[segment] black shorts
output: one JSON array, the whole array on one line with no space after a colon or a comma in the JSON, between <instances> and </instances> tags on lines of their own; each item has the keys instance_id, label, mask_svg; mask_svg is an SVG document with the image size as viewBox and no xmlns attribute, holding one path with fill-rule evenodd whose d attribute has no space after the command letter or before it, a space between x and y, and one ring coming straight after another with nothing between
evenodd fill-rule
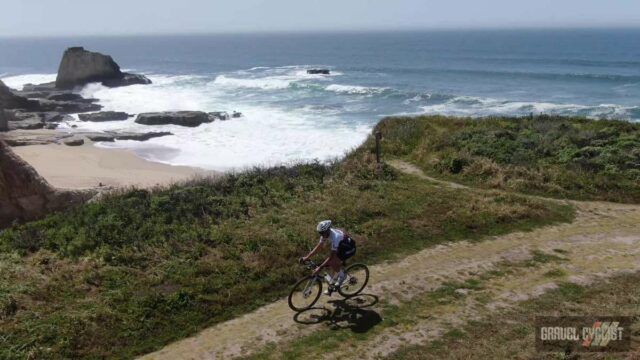
<instances>
[{"instance_id":1,"label":"black shorts","mask_svg":"<svg viewBox=\"0 0 640 360\"><path fill-rule=\"evenodd\" d=\"M349 237L347 237L347 238L341 241L338 246L337 255L340 260L344 261L350 258L355 255L356 251L356 248L355 241Z\"/></svg>"}]
</instances>

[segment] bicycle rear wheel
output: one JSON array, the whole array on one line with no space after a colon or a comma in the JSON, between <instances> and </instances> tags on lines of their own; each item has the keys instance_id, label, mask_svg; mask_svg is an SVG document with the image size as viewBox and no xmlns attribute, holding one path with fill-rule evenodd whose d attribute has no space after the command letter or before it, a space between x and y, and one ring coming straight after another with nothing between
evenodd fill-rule
<instances>
[{"instance_id":1,"label":"bicycle rear wheel","mask_svg":"<svg viewBox=\"0 0 640 360\"><path fill-rule=\"evenodd\" d=\"M369 271L368 267L364 264L357 263L350 266L345 269L346 278L343 283L338 290L339 294L345 297L352 297L359 294L364 288L368 282L369 278Z\"/></svg>"},{"instance_id":2,"label":"bicycle rear wheel","mask_svg":"<svg viewBox=\"0 0 640 360\"><path fill-rule=\"evenodd\" d=\"M288 299L289 306L292 310L300 312L311 308L318 300L322 292L322 283L312 276L307 276L296 283L290 293Z\"/></svg>"}]
</instances>

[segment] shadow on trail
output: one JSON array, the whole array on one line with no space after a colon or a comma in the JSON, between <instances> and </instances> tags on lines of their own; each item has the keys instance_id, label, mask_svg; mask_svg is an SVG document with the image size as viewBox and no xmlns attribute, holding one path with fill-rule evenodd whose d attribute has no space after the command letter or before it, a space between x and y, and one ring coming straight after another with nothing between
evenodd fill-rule
<instances>
[{"instance_id":1,"label":"shadow on trail","mask_svg":"<svg viewBox=\"0 0 640 360\"><path fill-rule=\"evenodd\" d=\"M378 296L370 294L361 294L350 298L331 300L323 307L315 307L299 312L294 315L293 320L298 323L308 325L323 323L327 323L332 329L349 329L353 332L358 333L365 333L382 321L381 316L375 311L365 309L378 303Z\"/></svg>"}]
</instances>

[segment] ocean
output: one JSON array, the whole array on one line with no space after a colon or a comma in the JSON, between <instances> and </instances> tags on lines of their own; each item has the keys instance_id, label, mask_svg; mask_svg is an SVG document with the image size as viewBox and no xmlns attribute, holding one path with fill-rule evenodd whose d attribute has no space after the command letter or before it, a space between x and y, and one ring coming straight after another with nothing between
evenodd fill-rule
<instances>
[{"instance_id":1,"label":"ocean","mask_svg":"<svg viewBox=\"0 0 640 360\"><path fill-rule=\"evenodd\" d=\"M578 115L592 118L640 120L640 30L537 30L393 32L388 33L260 34L62 38L0 38L0 77L9 86L20 89L23 84L53 81L64 48L77 46L111 55L124 70L147 75L154 84L109 89L97 84L90 84L79 90L85 97L97 97L106 110L126 111L130 113L171 110L240 111L245 117L188 128L170 125L151 127L135 124L133 120L99 123L74 121L60 126L60 131L86 130L171 131L174 135L142 142L118 141L97 146L130 149L143 158L164 163L222 170L336 158L360 144L379 120L388 115L437 114L471 116L547 114ZM332 75L307 75L306 70L312 68L329 68Z\"/></svg>"}]
</instances>

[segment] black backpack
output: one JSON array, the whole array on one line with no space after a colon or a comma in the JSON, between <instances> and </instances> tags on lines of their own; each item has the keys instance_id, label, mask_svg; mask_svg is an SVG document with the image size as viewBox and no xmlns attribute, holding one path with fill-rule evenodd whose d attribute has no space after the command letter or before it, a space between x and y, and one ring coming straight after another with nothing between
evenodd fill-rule
<instances>
[{"instance_id":1,"label":"black backpack","mask_svg":"<svg viewBox=\"0 0 640 360\"><path fill-rule=\"evenodd\" d=\"M351 237L351 236L344 232L344 237L340 242L338 246L338 257L343 261L355 255L356 251L356 242Z\"/></svg>"}]
</instances>

